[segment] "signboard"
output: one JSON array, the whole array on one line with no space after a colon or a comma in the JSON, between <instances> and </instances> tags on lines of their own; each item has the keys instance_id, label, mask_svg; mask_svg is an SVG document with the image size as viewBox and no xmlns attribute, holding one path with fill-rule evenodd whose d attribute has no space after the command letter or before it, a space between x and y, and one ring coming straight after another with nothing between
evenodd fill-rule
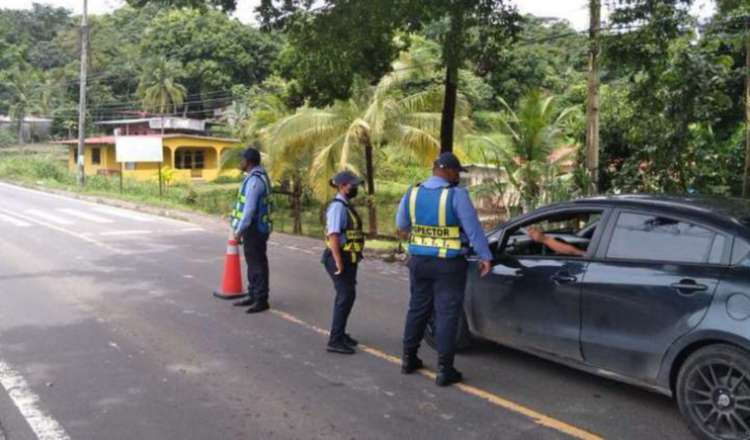
<instances>
[{"instance_id":1,"label":"signboard","mask_svg":"<svg viewBox=\"0 0 750 440\"><path fill-rule=\"evenodd\" d=\"M115 136L116 162L163 162L163 151L162 138L158 136Z\"/></svg>"}]
</instances>

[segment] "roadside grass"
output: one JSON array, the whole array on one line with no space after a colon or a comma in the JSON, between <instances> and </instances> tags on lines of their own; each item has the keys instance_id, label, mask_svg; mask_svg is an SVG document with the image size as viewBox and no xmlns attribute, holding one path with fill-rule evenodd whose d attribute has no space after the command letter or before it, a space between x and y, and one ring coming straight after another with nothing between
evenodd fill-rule
<instances>
[{"instance_id":1,"label":"roadside grass","mask_svg":"<svg viewBox=\"0 0 750 440\"><path fill-rule=\"evenodd\" d=\"M53 145L34 145L20 147L0 148L0 179L36 186L116 199L158 207L187 210L228 217L236 200L238 180L229 178L210 183L174 183L164 188L163 196L159 196L158 181L139 181L123 178L121 193L119 177L103 176L87 176L86 185L82 188L77 185L75 174L68 169L66 149ZM391 182L376 182L378 192L375 197L379 235L395 237L395 214L400 200L408 185ZM314 200L306 200L303 207L302 216L303 235L318 238L324 237L324 226L322 220L324 205ZM292 233L294 224L289 196L276 193L273 197L274 208L273 221L276 232ZM379 239L368 241L368 249L391 251L399 247L396 241ZM365 231L369 229L367 208L363 197L357 200L357 208L363 220Z\"/></svg>"}]
</instances>

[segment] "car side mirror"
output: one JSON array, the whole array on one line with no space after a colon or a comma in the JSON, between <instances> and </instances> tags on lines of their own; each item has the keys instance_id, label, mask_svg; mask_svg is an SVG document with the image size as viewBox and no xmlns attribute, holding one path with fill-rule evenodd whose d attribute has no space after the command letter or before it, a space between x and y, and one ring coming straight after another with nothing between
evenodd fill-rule
<instances>
[{"instance_id":1,"label":"car side mirror","mask_svg":"<svg viewBox=\"0 0 750 440\"><path fill-rule=\"evenodd\" d=\"M511 255L504 252L502 252L494 256L492 263L494 265L502 265L511 268L519 269L524 268L523 264L515 257Z\"/></svg>"}]
</instances>

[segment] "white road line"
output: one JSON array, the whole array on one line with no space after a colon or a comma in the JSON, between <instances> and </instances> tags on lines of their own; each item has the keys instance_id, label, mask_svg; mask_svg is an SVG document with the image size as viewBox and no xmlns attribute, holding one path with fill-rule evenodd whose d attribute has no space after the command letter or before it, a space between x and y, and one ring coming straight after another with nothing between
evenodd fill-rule
<instances>
[{"instance_id":1,"label":"white road line","mask_svg":"<svg viewBox=\"0 0 750 440\"><path fill-rule=\"evenodd\" d=\"M90 221L103 224L109 223L113 223L113 220L96 215L88 213L73 209L65 208L60 208L56 210L72 216Z\"/></svg>"},{"instance_id":2,"label":"white road line","mask_svg":"<svg viewBox=\"0 0 750 440\"><path fill-rule=\"evenodd\" d=\"M42 210L36 209L28 209L23 212L29 215L51 222L62 225L71 225L75 223L68 219L60 217L48 212Z\"/></svg>"},{"instance_id":3,"label":"white road line","mask_svg":"<svg viewBox=\"0 0 750 440\"><path fill-rule=\"evenodd\" d=\"M10 216L6 215L0 214L0 220L2 220L15 226L22 227L27 227L31 226L31 224Z\"/></svg>"},{"instance_id":4,"label":"white road line","mask_svg":"<svg viewBox=\"0 0 750 440\"><path fill-rule=\"evenodd\" d=\"M98 235L103 236L113 236L134 235L141 235L150 234L154 231L146 230L124 230L122 231L111 231L99 233Z\"/></svg>"},{"instance_id":5,"label":"white road line","mask_svg":"<svg viewBox=\"0 0 750 440\"><path fill-rule=\"evenodd\" d=\"M98 206L92 209L99 212L141 222L151 222L155 219L146 216L130 212L126 210L116 208L112 208L103 206Z\"/></svg>"},{"instance_id":6,"label":"white road line","mask_svg":"<svg viewBox=\"0 0 750 440\"><path fill-rule=\"evenodd\" d=\"M84 234L79 233L57 226L26 216L19 214L0 208L0 211L8 214L12 214L29 222L70 235L79 239L95 245L114 253L119 254L126 254L126 252L89 237Z\"/></svg>"},{"instance_id":7,"label":"white road line","mask_svg":"<svg viewBox=\"0 0 750 440\"><path fill-rule=\"evenodd\" d=\"M70 438L61 425L54 419L43 411L39 406L40 400L39 396L34 393L24 378L16 371L0 359L0 382L39 440L70 440Z\"/></svg>"}]
</instances>

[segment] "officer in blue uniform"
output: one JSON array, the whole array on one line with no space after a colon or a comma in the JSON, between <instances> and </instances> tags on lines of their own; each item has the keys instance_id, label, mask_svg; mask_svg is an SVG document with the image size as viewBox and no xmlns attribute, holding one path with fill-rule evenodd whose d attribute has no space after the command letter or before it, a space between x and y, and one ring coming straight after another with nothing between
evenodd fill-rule
<instances>
[{"instance_id":1,"label":"officer in blue uniform","mask_svg":"<svg viewBox=\"0 0 750 440\"><path fill-rule=\"evenodd\" d=\"M337 196L329 203L326 213L326 248L322 257L322 263L333 282L336 293L333 310L333 315L327 351L342 354L354 354L358 342L346 332L346 325L356 297L356 281L358 265L361 260L364 243L364 236L360 216L351 204L351 199L357 196L361 179L350 171L344 171L337 174L329 183L337 189Z\"/></svg>"},{"instance_id":2,"label":"officer in blue uniform","mask_svg":"<svg viewBox=\"0 0 750 440\"><path fill-rule=\"evenodd\" d=\"M401 201L396 219L397 226L402 236L409 236L409 262L411 293L403 340L402 374L410 374L424 366L417 355L428 321L434 313L438 363L437 385L443 386L462 381L462 374L453 367L458 323L462 311L468 264L466 257L470 244L480 259L479 269L482 276L490 272L492 256L475 209L466 190L458 186L460 172L465 171L456 156L451 153L442 153L434 163L433 174L428 180L409 189Z\"/></svg>"},{"instance_id":3,"label":"officer in blue uniform","mask_svg":"<svg viewBox=\"0 0 750 440\"><path fill-rule=\"evenodd\" d=\"M271 207L269 197L271 193L270 179L261 164L261 156L258 150L249 147L243 154L239 168L246 173L238 194L238 199L233 210L231 223L235 238L239 242L243 243L245 259L247 264L248 294L247 299L235 303L234 306L249 306L247 313L257 313L269 309L269 267L267 255L267 244L272 228L270 216Z\"/></svg>"}]
</instances>

